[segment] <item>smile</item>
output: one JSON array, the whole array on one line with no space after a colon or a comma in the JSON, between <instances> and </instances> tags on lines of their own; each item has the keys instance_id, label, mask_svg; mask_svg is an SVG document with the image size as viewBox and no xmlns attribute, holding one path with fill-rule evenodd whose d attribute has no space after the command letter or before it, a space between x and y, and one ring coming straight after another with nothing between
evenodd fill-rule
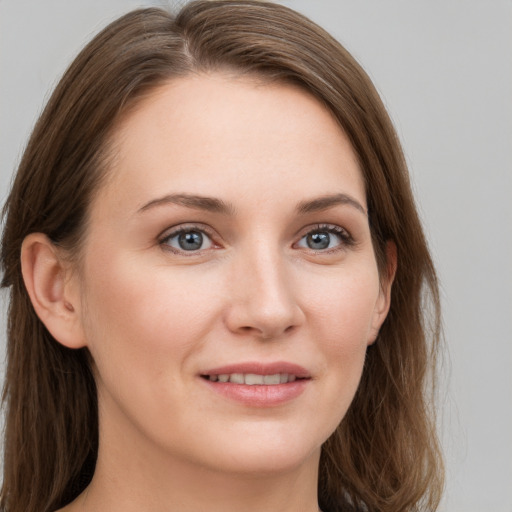
<instances>
[{"instance_id":1,"label":"smile","mask_svg":"<svg viewBox=\"0 0 512 512\"><path fill-rule=\"evenodd\" d=\"M219 382L226 383L228 382L236 384L255 385L274 385L285 384L297 380L297 376L293 374L283 373L278 373L270 375L263 375L251 373L234 373L230 374L221 374L205 375L202 377L214 382Z\"/></svg>"},{"instance_id":2,"label":"smile","mask_svg":"<svg viewBox=\"0 0 512 512\"><path fill-rule=\"evenodd\" d=\"M207 370L200 373L201 381L206 384L208 388L216 394L222 396L232 402L237 402L246 407L268 408L283 405L296 399L312 384L312 375L303 367L293 363L280 361L271 363L253 362L238 363Z\"/></svg>"}]
</instances>

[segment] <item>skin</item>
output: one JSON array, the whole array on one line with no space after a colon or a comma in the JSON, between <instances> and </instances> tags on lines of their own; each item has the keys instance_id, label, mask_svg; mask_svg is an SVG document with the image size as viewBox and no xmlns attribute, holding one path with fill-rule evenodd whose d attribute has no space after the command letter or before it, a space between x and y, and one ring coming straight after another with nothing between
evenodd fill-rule
<instances>
[{"instance_id":1,"label":"skin","mask_svg":"<svg viewBox=\"0 0 512 512\"><path fill-rule=\"evenodd\" d=\"M22 256L25 280L37 312L57 340L72 348L87 346L94 359L99 401L100 443L96 474L87 490L64 510L155 511L317 511L318 464L321 446L344 417L360 381L367 346L375 339L388 310L392 274L379 276L368 224L364 183L354 150L330 113L315 99L299 88L216 74L179 78L159 88L122 121L112 140L115 155L109 177L94 199L79 269L69 266L43 234L33 234L25 240ZM305 367L311 377L301 395L278 406L255 407L226 398L211 390L199 375L208 369L243 361L288 361ZM162 199L171 194L206 196L230 204L229 212L214 212ZM203 232L203 246L194 252L180 249L176 228ZM342 193L345 200L316 211L297 212L297 204ZM309 248L311 231L329 239L328 249Z\"/></svg>"}]
</instances>

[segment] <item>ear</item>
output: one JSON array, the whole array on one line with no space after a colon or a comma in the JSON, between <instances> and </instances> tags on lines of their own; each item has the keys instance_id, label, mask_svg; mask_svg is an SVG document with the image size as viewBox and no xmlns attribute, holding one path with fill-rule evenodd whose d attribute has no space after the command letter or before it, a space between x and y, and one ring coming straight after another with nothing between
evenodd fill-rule
<instances>
[{"instance_id":1,"label":"ear","mask_svg":"<svg viewBox=\"0 0 512 512\"><path fill-rule=\"evenodd\" d=\"M375 342L381 327L389 311L391 300L391 291L397 268L397 251L396 244L392 241L388 241L386 245L386 264L385 275L382 275L380 281L380 290L374 311L368 344L369 345Z\"/></svg>"},{"instance_id":2,"label":"ear","mask_svg":"<svg viewBox=\"0 0 512 512\"><path fill-rule=\"evenodd\" d=\"M21 263L23 279L31 301L36 313L53 337L64 346L75 349L85 346L80 314L79 288L76 276L72 275L70 265L66 264L61 254L61 250L52 243L47 236L41 233L32 233L24 239L21 251Z\"/></svg>"}]
</instances>

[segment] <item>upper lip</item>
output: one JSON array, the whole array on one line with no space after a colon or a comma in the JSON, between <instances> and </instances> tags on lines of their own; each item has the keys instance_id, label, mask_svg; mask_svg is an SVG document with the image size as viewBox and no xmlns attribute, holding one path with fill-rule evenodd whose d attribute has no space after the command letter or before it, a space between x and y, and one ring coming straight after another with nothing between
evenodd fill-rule
<instances>
[{"instance_id":1,"label":"upper lip","mask_svg":"<svg viewBox=\"0 0 512 512\"><path fill-rule=\"evenodd\" d=\"M298 378L310 378L310 373L303 367L297 364L289 362L278 361L266 363L260 362L245 362L230 364L206 370L199 374L204 375L243 374L269 375L280 374L285 374L294 375Z\"/></svg>"}]
</instances>

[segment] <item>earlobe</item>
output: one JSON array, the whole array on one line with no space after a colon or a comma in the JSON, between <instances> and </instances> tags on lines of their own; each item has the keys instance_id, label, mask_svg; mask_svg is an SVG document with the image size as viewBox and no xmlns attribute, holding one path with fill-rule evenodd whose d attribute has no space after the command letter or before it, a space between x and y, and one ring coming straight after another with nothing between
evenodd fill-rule
<instances>
[{"instance_id":1,"label":"earlobe","mask_svg":"<svg viewBox=\"0 0 512 512\"><path fill-rule=\"evenodd\" d=\"M374 313L368 345L374 343L379 333L379 331L389 311L391 303L391 291L397 268L397 251L396 244L392 241L388 241L386 247L386 274L381 277L380 290Z\"/></svg>"},{"instance_id":2,"label":"earlobe","mask_svg":"<svg viewBox=\"0 0 512 512\"><path fill-rule=\"evenodd\" d=\"M58 249L47 236L41 233L32 233L26 237L22 244L21 257L22 274L27 291L37 315L55 339L63 345L72 348L80 348L85 346L79 312L79 298L74 281L69 275L69 266L65 265Z\"/></svg>"}]
</instances>

